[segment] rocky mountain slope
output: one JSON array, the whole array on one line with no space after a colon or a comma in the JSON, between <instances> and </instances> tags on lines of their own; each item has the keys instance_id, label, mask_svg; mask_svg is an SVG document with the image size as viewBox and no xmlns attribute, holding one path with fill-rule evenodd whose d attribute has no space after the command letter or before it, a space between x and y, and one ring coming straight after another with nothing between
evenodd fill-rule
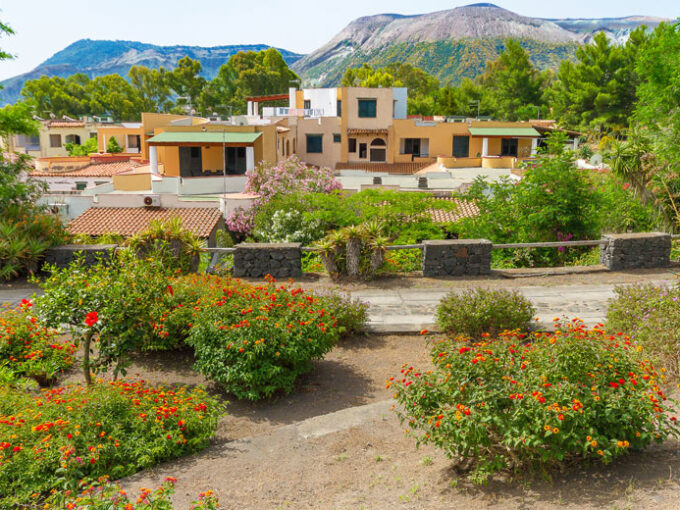
<instances>
[{"instance_id":1,"label":"rocky mountain slope","mask_svg":"<svg viewBox=\"0 0 680 510\"><path fill-rule=\"evenodd\" d=\"M0 82L4 89L0 91L0 103L13 102L18 98L24 82L44 75L66 77L75 73L84 73L91 78L105 74L116 73L126 77L129 70L133 65L141 65L153 68L164 67L173 68L179 59L187 55L194 59L200 60L203 67L203 76L210 79L216 76L220 66L228 61L231 56L240 51L257 51L270 48L266 45L240 45L209 47L183 46L160 46L138 42L82 39L72 44L54 55L30 72ZM289 65L300 59L302 55L278 48Z\"/></svg>"},{"instance_id":2,"label":"rocky mountain slope","mask_svg":"<svg viewBox=\"0 0 680 510\"><path fill-rule=\"evenodd\" d=\"M590 41L595 33L604 30L611 39L621 43L633 29L643 24L654 28L662 19L638 16L626 18L592 19L542 19L523 16L489 3L479 3L453 9L420 15L408 16L385 14L359 18L351 23L325 45L296 62L293 67L309 84L326 85L337 83L347 67L361 64L365 61L378 66L397 61L405 61L419 66L443 80L457 82L464 76L475 76L484 69L485 60L496 56L502 49L503 39L510 37L520 39L540 67L553 66L563 58L571 58L578 44Z\"/></svg>"}]
</instances>

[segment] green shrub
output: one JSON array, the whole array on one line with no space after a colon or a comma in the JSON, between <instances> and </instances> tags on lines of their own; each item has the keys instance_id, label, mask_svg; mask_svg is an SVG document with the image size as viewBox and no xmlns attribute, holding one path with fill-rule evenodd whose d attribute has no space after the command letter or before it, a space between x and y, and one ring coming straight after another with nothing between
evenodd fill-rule
<instances>
[{"instance_id":1,"label":"green shrub","mask_svg":"<svg viewBox=\"0 0 680 510\"><path fill-rule=\"evenodd\" d=\"M41 325L31 313L32 303L24 299L19 306L14 308L5 305L0 308L0 366L4 366L15 377L27 376L33 378L42 386L46 386L55 382L57 376L73 365L76 347L72 343L58 340L58 331Z\"/></svg>"},{"instance_id":2,"label":"green shrub","mask_svg":"<svg viewBox=\"0 0 680 510\"><path fill-rule=\"evenodd\" d=\"M597 459L607 462L632 450L679 435L679 430L674 417L669 415L675 403L667 399L659 387L661 377L633 344L621 336L610 336L601 329L587 330L580 323L572 326L560 326L554 334L536 333L530 341L521 334L505 335L488 342L459 339L442 341L435 344L431 353L435 369L426 373L406 364L401 374L387 383L396 387L396 398L403 407L397 412L419 444L429 443L443 449L448 456L457 459L473 481L482 482L501 469L517 472L532 468L544 469L576 460Z\"/></svg>"},{"instance_id":3,"label":"green shrub","mask_svg":"<svg viewBox=\"0 0 680 510\"><path fill-rule=\"evenodd\" d=\"M0 494L0 507L7 508L37 502L32 495L47 496L53 488L76 490L79 481L85 478L94 479L104 475L119 478L153 466L161 462L197 451L207 446L216 429L222 406L201 389L152 387L144 383L118 381L107 384L101 383L91 387L75 386L45 390L38 395L0 387L0 486L4 488Z\"/></svg>"},{"instance_id":4,"label":"green shrub","mask_svg":"<svg viewBox=\"0 0 680 510\"><path fill-rule=\"evenodd\" d=\"M198 271L200 260L200 256L204 246L203 242L191 232L184 228L180 218L174 217L164 220L151 220L148 229L130 238L127 243L137 254L141 258L160 258L163 264L167 268L175 269L184 274Z\"/></svg>"},{"instance_id":5,"label":"green shrub","mask_svg":"<svg viewBox=\"0 0 680 510\"><path fill-rule=\"evenodd\" d=\"M146 339L153 336L152 319L159 302L169 298L167 267L157 258L139 259L127 251L118 251L107 261L102 260L88 268L81 257L67 267L60 269L54 266L45 266L50 275L40 283L44 293L36 299L36 315L50 327L68 326L73 337L83 344L83 369L86 381L91 382L91 372L103 371L113 365L115 374L124 373L131 352L143 346ZM95 342L97 347L95 358L90 355L91 346Z\"/></svg>"},{"instance_id":6,"label":"green shrub","mask_svg":"<svg viewBox=\"0 0 680 510\"><path fill-rule=\"evenodd\" d=\"M668 288L646 284L642 285L620 286L615 289L616 296L608 302L607 329L621 331L628 335L630 339L643 347L653 361L666 369L670 380L680 380L680 289L676 287Z\"/></svg>"},{"instance_id":7,"label":"green shrub","mask_svg":"<svg viewBox=\"0 0 680 510\"><path fill-rule=\"evenodd\" d=\"M183 339L195 349L195 369L239 398L256 399L268 397L280 390L290 393L297 378L311 369L313 360L322 358L335 344L342 335L358 330L364 323L366 316L366 304L332 295L316 296L289 285L278 285L271 281L267 285L252 286L237 280L206 276L177 284L177 288L184 286L196 289L191 299L184 302L175 301L156 323L157 335L168 345L175 345ZM173 292L178 299L188 299L190 291Z\"/></svg>"},{"instance_id":8,"label":"green shrub","mask_svg":"<svg viewBox=\"0 0 680 510\"><path fill-rule=\"evenodd\" d=\"M527 330L535 313L535 309L529 300L517 291L512 291L504 289L467 289L460 293L453 292L443 298L437 308L436 319L439 326L442 330L448 333L477 337L484 333L494 335L505 330Z\"/></svg>"},{"instance_id":9,"label":"green shrub","mask_svg":"<svg viewBox=\"0 0 680 510\"><path fill-rule=\"evenodd\" d=\"M23 179L23 174L32 170L28 163L29 157L16 154L7 158L0 153L0 280L9 280L30 272L36 272L39 268L45 252L53 245L65 242L68 237L58 216L49 214L44 206L38 205L41 197L46 188L44 183L31 178Z\"/></svg>"}]
</instances>

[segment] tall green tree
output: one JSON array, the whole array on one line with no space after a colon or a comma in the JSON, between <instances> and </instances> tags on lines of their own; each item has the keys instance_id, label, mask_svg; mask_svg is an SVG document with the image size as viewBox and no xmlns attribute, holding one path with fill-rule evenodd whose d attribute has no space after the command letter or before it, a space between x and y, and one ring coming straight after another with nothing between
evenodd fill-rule
<instances>
[{"instance_id":1,"label":"tall green tree","mask_svg":"<svg viewBox=\"0 0 680 510\"><path fill-rule=\"evenodd\" d=\"M141 105L142 112L152 112L165 113L170 111L174 104L171 98L172 94L167 74L169 72L163 67L157 70L148 68L144 66L132 66L128 74L131 85L136 89Z\"/></svg>"},{"instance_id":2,"label":"tall green tree","mask_svg":"<svg viewBox=\"0 0 680 510\"><path fill-rule=\"evenodd\" d=\"M26 81L21 91L22 98L34 108L37 115L41 117L47 117L51 114L58 117L67 115L75 117L89 113L90 105L90 80L86 75L78 73L65 78L41 76L40 78Z\"/></svg>"},{"instance_id":3,"label":"tall green tree","mask_svg":"<svg viewBox=\"0 0 680 510\"><path fill-rule=\"evenodd\" d=\"M178 97L177 104L181 111L187 105L195 106L206 83L205 78L201 77L202 66L199 60L191 59L188 55L179 60L176 67L167 73L167 81L170 87Z\"/></svg>"},{"instance_id":4,"label":"tall green tree","mask_svg":"<svg viewBox=\"0 0 680 510\"><path fill-rule=\"evenodd\" d=\"M436 104L435 108L437 112L443 115L470 116L483 115L490 115L492 112L484 96L483 88L472 80L468 78L464 78L459 86L454 86L448 85L439 89L436 99Z\"/></svg>"},{"instance_id":5,"label":"tall green tree","mask_svg":"<svg viewBox=\"0 0 680 510\"><path fill-rule=\"evenodd\" d=\"M0 37L4 35L13 35L14 33L13 29L7 24L0 21ZM0 49L0 61L4 60L13 59L14 56Z\"/></svg>"},{"instance_id":6,"label":"tall green tree","mask_svg":"<svg viewBox=\"0 0 680 510\"><path fill-rule=\"evenodd\" d=\"M291 85L291 82L299 81L299 77L290 69L278 50L271 48L257 52L239 52L231 57L228 62L221 67L216 78L205 87L199 101L200 112L206 113L212 111L218 113L226 113L226 106L231 106L234 113L245 113L245 97L252 96L285 93Z\"/></svg>"},{"instance_id":7,"label":"tall green tree","mask_svg":"<svg viewBox=\"0 0 680 510\"><path fill-rule=\"evenodd\" d=\"M141 98L136 89L128 82L124 78L117 74L108 75L97 77L88 84L89 99L89 105L88 112L94 114L106 114L110 115L115 119L121 121L139 120L143 109L143 103Z\"/></svg>"},{"instance_id":8,"label":"tall green tree","mask_svg":"<svg viewBox=\"0 0 680 510\"><path fill-rule=\"evenodd\" d=\"M612 44L604 33L597 34L591 43L578 48L576 63L566 60L561 63L554 82L546 96L552 107L556 118L566 126L603 133L622 130L627 126L629 118L633 111L636 99L636 89L640 81L636 66L638 55L647 38L644 27L640 27L631 33L630 38L624 46Z\"/></svg>"},{"instance_id":9,"label":"tall green tree","mask_svg":"<svg viewBox=\"0 0 680 510\"><path fill-rule=\"evenodd\" d=\"M536 117L538 108L543 104L543 92L548 76L536 69L530 60L528 52L523 49L519 42L513 39L508 39L504 50L496 60L487 64L485 72L478 80L483 89L487 108L491 110L498 119L511 121L524 120Z\"/></svg>"}]
</instances>

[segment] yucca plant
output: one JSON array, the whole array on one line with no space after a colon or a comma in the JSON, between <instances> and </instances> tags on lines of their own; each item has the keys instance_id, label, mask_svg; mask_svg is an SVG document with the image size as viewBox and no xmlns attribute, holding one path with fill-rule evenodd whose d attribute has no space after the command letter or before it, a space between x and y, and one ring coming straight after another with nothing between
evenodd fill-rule
<instances>
[{"instance_id":1,"label":"yucca plant","mask_svg":"<svg viewBox=\"0 0 680 510\"><path fill-rule=\"evenodd\" d=\"M359 277L360 271L360 261L363 232L359 226L350 226L343 229L344 236L346 240L345 251L347 275L351 278L355 278Z\"/></svg>"},{"instance_id":2,"label":"yucca plant","mask_svg":"<svg viewBox=\"0 0 680 510\"><path fill-rule=\"evenodd\" d=\"M339 273L338 269L338 265L336 261L336 244L331 239L327 237L315 243L314 247L318 249L325 269L332 278L337 278Z\"/></svg>"},{"instance_id":3,"label":"yucca plant","mask_svg":"<svg viewBox=\"0 0 680 510\"><path fill-rule=\"evenodd\" d=\"M377 236L368 243L371 251L369 267L369 275L372 276L384 265L386 247L389 243L389 238L382 236Z\"/></svg>"}]
</instances>

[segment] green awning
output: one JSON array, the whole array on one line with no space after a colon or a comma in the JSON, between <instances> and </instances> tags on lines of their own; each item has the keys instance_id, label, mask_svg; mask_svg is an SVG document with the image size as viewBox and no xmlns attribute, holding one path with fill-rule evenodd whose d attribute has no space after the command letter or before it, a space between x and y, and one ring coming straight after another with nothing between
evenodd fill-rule
<instances>
[{"instance_id":1,"label":"green awning","mask_svg":"<svg viewBox=\"0 0 680 510\"><path fill-rule=\"evenodd\" d=\"M501 137L539 137L540 135L534 128L530 127L523 128L505 127L491 128L493 127L485 128L471 128L469 130L472 136Z\"/></svg>"},{"instance_id":2,"label":"green awning","mask_svg":"<svg viewBox=\"0 0 680 510\"><path fill-rule=\"evenodd\" d=\"M205 131L179 132L165 131L147 140L147 143L152 144L192 143L200 144L209 143L213 144L226 143L232 144L236 143L251 144L261 136L262 132L235 132Z\"/></svg>"}]
</instances>

